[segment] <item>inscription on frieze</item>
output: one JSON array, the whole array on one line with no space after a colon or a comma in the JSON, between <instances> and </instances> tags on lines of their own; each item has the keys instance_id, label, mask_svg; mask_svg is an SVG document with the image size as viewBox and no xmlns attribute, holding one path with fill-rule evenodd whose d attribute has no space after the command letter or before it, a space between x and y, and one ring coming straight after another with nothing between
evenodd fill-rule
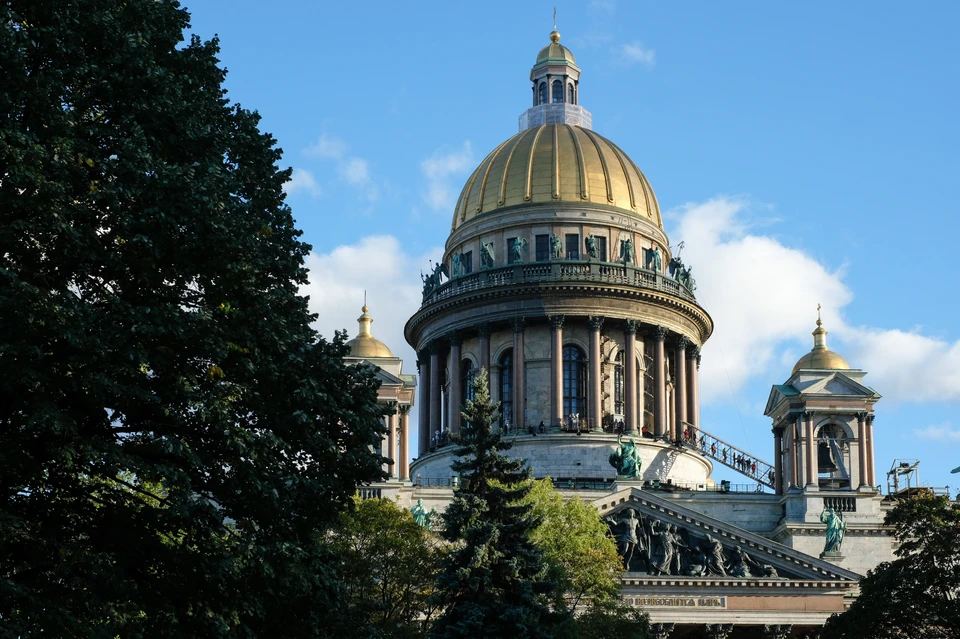
<instances>
[{"instance_id":1,"label":"inscription on frieze","mask_svg":"<svg viewBox=\"0 0 960 639\"><path fill-rule=\"evenodd\" d=\"M664 596L634 597L622 597L622 600L625 604L642 608L658 608L673 607L696 608L727 608L726 597L698 597Z\"/></svg>"}]
</instances>

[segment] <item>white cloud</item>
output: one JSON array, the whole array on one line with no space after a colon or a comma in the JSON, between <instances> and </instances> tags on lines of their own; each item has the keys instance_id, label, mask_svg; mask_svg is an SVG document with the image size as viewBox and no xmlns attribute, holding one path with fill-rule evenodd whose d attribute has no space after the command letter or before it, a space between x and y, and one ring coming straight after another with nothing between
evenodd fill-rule
<instances>
[{"instance_id":1,"label":"white cloud","mask_svg":"<svg viewBox=\"0 0 960 639\"><path fill-rule=\"evenodd\" d=\"M831 332L830 343L852 366L869 372L865 382L893 402L960 401L960 341L951 342L923 335L921 331L847 325L841 313L854 297L843 281L843 268L832 271L801 250L785 246L779 239L754 232L742 219L747 201L734 198L717 198L704 203L688 204L668 213L668 219L676 220L676 228L670 236L684 241L683 260L693 267L698 299L715 321L715 333L705 345L701 371L703 400L722 398L752 378L778 383L787 378L796 359L811 347L817 303L822 304L824 325Z\"/></svg>"},{"instance_id":2,"label":"white cloud","mask_svg":"<svg viewBox=\"0 0 960 639\"><path fill-rule=\"evenodd\" d=\"M960 429L954 429L950 428L949 423L945 425L933 425L920 429L913 429L913 434L919 438L931 440L942 443L960 442Z\"/></svg>"},{"instance_id":3,"label":"white cloud","mask_svg":"<svg viewBox=\"0 0 960 639\"><path fill-rule=\"evenodd\" d=\"M348 148L345 142L335 136L323 133L314 144L304 149L303 153L309 157L318 157L330 159L339 159L344 156Z\"/></svg>"},{"instance_id":4,"label":"white cloud","mask_svg":"<svg viewBox=\"0 0 960 639\"><path fill-rule=\"evenodd\" d=\"M310 310L319 315L315 326L325 338L331 339L335 330L346 329L351 337L355 337L357 332L356 318L360 316L366 290L370 316L374 318L371 332L398 356L404 359L404 373L415 373L415 354L403 338L403 325L420 307L422 288L420 272L429 270L428 258L437 259L442 253L442 248L431 249L423 256L413 256L406 253L397 238L387 235L364 237L354 244L338 246L328 253L311 253L306 260L310 282L299 291L310 297Z\"/></svg>"},{"instance_id":5,"label":"white cloud","mask_svg":"<svg viewBox=\"0 0 960 639\"><path fill-rule=\"evenodd\" d=\"M361 158L355 157L349 158L338 167L338 172L343 179L349 184L354 185L364 185L370 181L370 176L369 167L367 161Z\"/></svg>"},{"instance_id":6,"label":"white cloud","mask_svg":"<svg viewBox=\"0 0 960 639\"><path fill-rule=\"evenodd\" d=\"M283 185L283 191L288 195L300 191L304 191L315 197L322 195L322 190L311 173L304 169L294 168L292 172L290 180Z\"/></svg>"},{"instance_id":7,"label":"white cloud","mask_svg":"<svg viewBox=\"0 0 960 639\"><path fill-rule=\"evenodd\" d=\"M460 148L450 151L443 149L436 150L433 155L421 162L421 169L427 179L427 189L424 195L424 200L432 209L442 211L451 211L455 204L456 195L454 191L456 187L451 184L450 178L456 175L464 173L473 168L475 164L471 142L466 140Z\"/></svg>"},{"instance_id":8,"label":"white cloud","mask_svg":"<svg viewBox=\"0 0 960 639\"><path fill-rule=\"evenodd\" d=\"M654 50L643 47L639 41L621 44L619 48L620 59L628 64L633 64L638 63L647 66L653 66L655 63L655 54Z\"/></svg>"}]
</instances>

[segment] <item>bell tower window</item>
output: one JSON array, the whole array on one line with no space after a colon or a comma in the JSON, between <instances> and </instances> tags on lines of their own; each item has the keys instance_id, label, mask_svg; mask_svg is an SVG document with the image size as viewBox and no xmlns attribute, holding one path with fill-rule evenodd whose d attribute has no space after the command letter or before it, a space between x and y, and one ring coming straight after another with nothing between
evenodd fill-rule
<instances>
[{"instance_id":1,"label":"bell tower window","mask_svg":"<svg viewBox=\"0 0 960 639\"><path fill-rule=\"evenodd\" d=\"M567 102L573 104L575 104L574 92L574 87L572 83L568 83L568 97Z\"/></svg>"},{"instance_id":2,"label":"bell tower window","mask_svg":"<svg viewBox=\"0 0 960 639\"><path fill-rule=\"evenodd\" d=\"M547 86L546 82L541 82L539 86L539 104L545 104L548 102L547 95Z\"/></svg>"},{"instance_id":3,"label":"bell tower window","mask_svg":"<svg viewBox=\"0 0 960 639\"><path fill-rule=\"evenodd\" d=\"M562 103L564 99L563 83L559 80L553 80L552 99L552 103Z\"/></svg>"}]
</instances>

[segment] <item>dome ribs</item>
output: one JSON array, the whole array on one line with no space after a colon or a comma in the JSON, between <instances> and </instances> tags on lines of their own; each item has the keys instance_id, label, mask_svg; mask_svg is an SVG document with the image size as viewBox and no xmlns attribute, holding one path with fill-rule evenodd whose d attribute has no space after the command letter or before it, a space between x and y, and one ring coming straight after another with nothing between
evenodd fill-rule
<instances>
[{"instance_id":1,"label":"dome ribs","mask_svg":"<svg viewBox=\"0 0 960 639\"><path fill-rule=\"evenodd\" d=\"M529 201L532 196L532 175L535 153L539 138L546 125L544 125L537 128L533 141L532 141L528 158L525 184L524 199L525 201Z\"/></svg>"},{"instance_id":2,"label":"dome ribs","mask_svg":"<svg viewBox=\"0 0 960 639\"><path fill-rule=\"evenodd\" d=\"M589 200L589 190L588 179L586 174L585 159L579 138L573 126L569 125L565 125L568 130L575 146L581 186L581 199L585 200Z\"/></svg>"},{"instance_id":3,"label":"dome ribs","mask_svg":"<svg viewBox=\"0 0 960 639\"><path fill-rule=\"evenodd\" d=\"M590 138L597 151L603 172L606 188L607 201L611 203L615 203L615 198L613 193L609 169L605 155L602 150L596 135L590 130L577 127Z\"/></svg>"},{"instance_id":4,"label":"dome ribs","mask_svg":"<svg viewBox=\"0 0 960 639\"><path fill-rule=\"evenodd\" d=\"M514 153L526 137L533 132L533 129L527 129L519 138L516 143L511 148L507 156L502 173L499 193L498 206L502 206L505 202L506 197L508 173Z\"/></svg>"}]
</instances>

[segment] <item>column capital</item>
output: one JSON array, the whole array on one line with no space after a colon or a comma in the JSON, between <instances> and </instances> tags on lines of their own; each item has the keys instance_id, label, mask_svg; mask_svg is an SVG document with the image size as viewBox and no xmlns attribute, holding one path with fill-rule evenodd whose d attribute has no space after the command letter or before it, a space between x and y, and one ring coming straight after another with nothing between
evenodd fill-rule
<instances>
[{"instance_id":1,"label":"column capital","mask_svg":"<svg viewBox=\"0 0 960 639\"><path fill-rule=\"evenodd\" d=\"M553 330L561 330L563 327L565 316L563 315L554 315L549 317L550 325Z\"/></svg>"},{"instance_id":2,"label":"column capital","mask_svg":"<svg viewBox=\"0 0 960 639\"><path fill-rule=\"evenodd\" d=\"M675 624L673 623L657 623L650 626L651 635L653 639L668 639L673 632Z\"/></svg>"},{"instance_id":3,"label":"column capital","mask_svg":"<svg viewBox=\"0 0 960 639\"><path fill-rule=\"evenodd\" d=\"M763 635L764 639L787 639L792 629L792 625L764 625L763 630Z\"/></svg>"},{"instance_id":4,"label":"column capital","mask_svg":"<svg viewBox=\"0 0 960 639\"><path fill-rule=\"evenodd\" d=\"M694 342L690 342L685 349L687 358L693 360L698 360L698 364L699 366L700 353L701 353L699 345L698 347Z\"/></svg>"},{"instance_id":5,"label":"column capital","mask_svg":"<svg viewBox=\"0 0 960 639\"><path fill-rule=\"evenodd\" d=\"M676 348L680 351L685 351L690 341L685 335L680 335L676 341Z\"/></svg>"},{"instance_id":6,"label":"column capital","mask_svg":"<svg viewBox=\"0 0 960 639\"><path fill-rule=\"evenodd\" d=\"M625 334L636 334L640 326L640 322L636 320L628 319L625 323Z\"/></svg>"},{"instance_id":7,"label":"column capital","mask_svg":"<svg viewBox=\"0 0 960 639\"><path fill-rule=\"evenodd\" d=\"M875 415L873 414L868 414L866 418L867 424L872 427L874 421Z\"/></svg>"},{"instance_id":8,"label":"column capital","mask_svg":"<svg viewBox=\"0 0 960 639\"><path fill-rule=\"evenodd\" d=\"M460 332L456 330L452 330L448 335L447 339L450 345L458 347L462 345L462 336Z\"/></svg>"},{"instance_id":9,"label":"column capital","mask_svg":"<svg viewBox=\"0 0 960 639\"><path fill-rule=\"evenodd\" d=\"M859 422L865 422L868 417L868 412L864 411L859 411L855 414Z\"/></svg>"},{"instance_id":10,"label":"column capital","mask_svg":"<svg viewBox=\"0 0 960 639\"><path fill-rule=\"evenodd\" d=\"M732 632L733 628L733 624L706 624L705 629L705 633L709 639L727 639Z\"/></svg>"},{"instance_id":11,"label":"column capital","mask_svg":"<svg viewBox=\"0 0 960 639\"><path fill-rule=\"evenodd\" d=\"M522 315L513 319L513 329L515 333L523 333L525 325L525 319Z\"/></svg>"},{"instance_id":12,"label":"column capital","mask_svg":"<svg viewBox=\"0 0 960 639\"><path fill-rule=\"evenodd\" d=\"M477 328L479 338L488 338L492 335L492 330L490 324L485 322L486 323L479 324Z\"/></svg>"},{"instance_id":13,"label":"column capital","mask_svg":"<svg viewBox=\"0 0 960 639\"><path fill-rule=\"evenodd\" d=\"M398 403L394 401L389 401L382 405L381 413L385 416L397 414Z\"/></svg>"},{"instance_id":14,"label":"column capital","mask_svg":"<svg viewBox=\"0 0 960 639\"><path fill-rule=\"evenodd\" d=\"M661 326L657 326L654 331L653 334L656 341L661 342L665 341L669 332L668 328Z\"/></svg>"},{"instance_id":15,"label":"column capital","mask_svg":"<svg viewBox=\"0 0 960 639\"><path fill-rule=\"evenodd\" d=\"M401 415L405 416L409 415L410 411L412 410L412 406L409 404L401 404L398 409Z\"/></svg>"},{"instance_id":16,"label":"column capital","mask_svg":"<svg viewBox=\"0 0 960 639\"><path fill-rule=\"evenodd\" d=\"M437 356L441 355L444 349L444 344L439 340L434 340L428 345L429 352L431 356Z\"/></svg>"},{"instance_id":17,"label":"column capital","mask_svg":"<svg viewBox=\"0 0 960 639\"><path fill-rule=\"evenodd\" d=\"M600 331L604 321L604 316L589 316L588 321L591 331Z\"/></svg>"}]
</instances>

